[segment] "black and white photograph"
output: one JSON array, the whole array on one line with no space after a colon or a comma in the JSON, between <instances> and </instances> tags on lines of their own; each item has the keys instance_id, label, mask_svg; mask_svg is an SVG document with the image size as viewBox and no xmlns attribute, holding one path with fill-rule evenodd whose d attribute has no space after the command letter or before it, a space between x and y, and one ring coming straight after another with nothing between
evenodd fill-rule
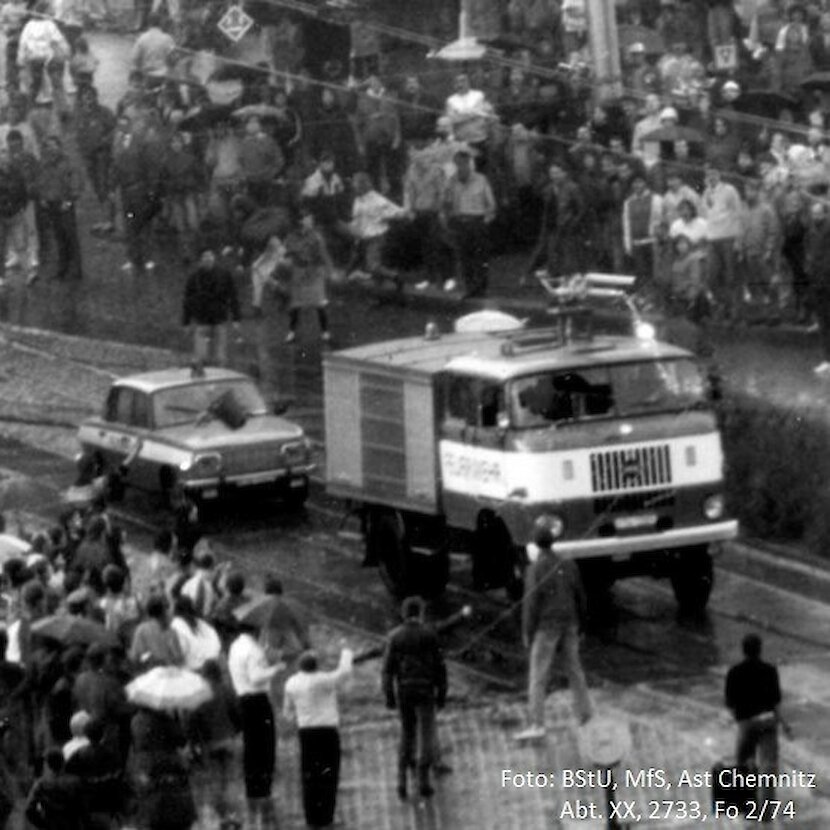
<instances>
[{"instance_id":1,"label":"black and white photograph","mask_svg":"<svg viewBox=\"0 0 830 830\"><path fill-rule=\"evenodd\" d=\"M830 830L830 0L0 0L0 830L743 830L754 827Z\"/></svg>"}]
</instances>

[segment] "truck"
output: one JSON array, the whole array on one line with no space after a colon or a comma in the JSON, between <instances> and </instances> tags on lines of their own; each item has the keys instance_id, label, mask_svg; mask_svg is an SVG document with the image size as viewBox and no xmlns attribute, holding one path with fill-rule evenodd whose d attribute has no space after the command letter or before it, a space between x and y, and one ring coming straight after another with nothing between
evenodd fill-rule
<instances>
[{"instance_id":1,"label":"truck","mask_svg":"<svg viewBox=\"0 0 830 830\"><path fill-rule=\"evenodd\" d=\"M343 499L360 515L366 565L377 566L386 585L396 595L441 593L450 579L450 552L470 554L473 584L479 589L506 588L510 596L519 597L535 526L543 520L553 532L555 550L577 562L591 591L604 591L621 577L649 575L670 579L677 602L684 610L699 611L707 605L713 583L713 548L737 536L738 523L726 515L723 449L707 374L691 352L648 336L595 334L589 309L560 309L549 327L442 333L431 323L423 336L379 342L330 353L324 358L324 389L327 492Z\"/></svg>"}]
</instances>

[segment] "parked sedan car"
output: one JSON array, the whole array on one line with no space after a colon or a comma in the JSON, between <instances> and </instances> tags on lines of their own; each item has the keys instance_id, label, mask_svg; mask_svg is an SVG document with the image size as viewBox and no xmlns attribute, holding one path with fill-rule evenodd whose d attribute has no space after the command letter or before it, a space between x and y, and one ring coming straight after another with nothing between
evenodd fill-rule
<instances>
[{"instance_id":1,"label":"parked sedan car","mask_svg":"<svg viewBox=\"0 0 830 830\"><path fill-rule=\"evenodd\" d=\"M108 392L101 416L83 421L78 434L82 450L79 460L81 467L102 472L121 470L125 485L147 490L160 490L166 497L178 485L190 495L204 500L216 499L235 490L259 487L270 488L298 506L307 498L312 462L310 444L301 427L271 413L252 379L238 372L217 368L196 369L170 369L130 376L116 380Z\"/></svg>"}]
</instances>

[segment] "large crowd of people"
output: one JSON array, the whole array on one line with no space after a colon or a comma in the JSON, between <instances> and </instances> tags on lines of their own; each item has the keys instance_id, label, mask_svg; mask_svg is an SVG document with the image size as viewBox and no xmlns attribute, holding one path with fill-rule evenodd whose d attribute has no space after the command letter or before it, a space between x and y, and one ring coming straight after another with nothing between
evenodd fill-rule
<instances>
[{"instance_id":1,"label":"large crowd of people","mask_svg":"<svg viewBox=\"0 0 830 830\"><path fill-rule=\"evenodd\" d=\"M394 75L394 48L312 77L302 64L282 68L233 60L220 67L214 82L199 84L192 76L193 45L205 45L162 3L141 18L145 28L135 41L128 89L113 112L97 100L97 59L83 31L44 0L33 9L12 1L3 8L9 100L0 137L0 238L6 246L0 269L21 268L30 282L38 278L45 256L56 259L55 278L81 278L83 271L75 209L81 190L88 186L101 208L92 232L125 246L125 273L155 268L161 234L174 232L179 242L171 254L186 267L197 261L207 243L231 268L251 274L252 311L259 314L269 293L288 303L295 324L301 308L316 308L325 335L325 282L346 278L377 281L481 296L497 256L509 254L516 287L539 268L556 277L592 270L635 273L640 293L653 302L730 320L790 318L809 325L824 320L820 249L825 225L819 220L830 180L825 91L809 72L824 69L830 41L830 14L821 2L635 0L617 4L623 71L620 96L597 101L590 72L585 21L578 0L555 4L541 17L533 4L511 3L506 23L516 44L459 71L424 63Z\"/></svg>"}]
</instances>

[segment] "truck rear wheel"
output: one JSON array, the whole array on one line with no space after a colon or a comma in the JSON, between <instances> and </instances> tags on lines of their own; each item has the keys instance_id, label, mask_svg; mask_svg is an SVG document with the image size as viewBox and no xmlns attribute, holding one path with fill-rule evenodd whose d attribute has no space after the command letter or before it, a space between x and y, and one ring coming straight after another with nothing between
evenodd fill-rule
<instances>
[{"instance_id":1,"label":"truck rear wheel","mask_svg":"<svg viewBox=\"0 0 830 830\"><path fill-rule=\"evenodd\" d=\"M706 608L714 582L713 561L707 544L682 550L671 574L671 582L675 597L681 610L686 613L700 613Z\"/></svg>"},{"instance_id":2,"label":"truck rear wheel","mask_svg":"<svg viewBox=\"0 0 830 830\"><path fill-rule=\"evenodd\" d=\"M398 598L406 596L412 590L412 554L406 532L406 528L402 515L396 511L379 511L370 515L367 536L367 552L369 561L377 561L381 578L391 594Z\"/></svg>"}]
</instances>

